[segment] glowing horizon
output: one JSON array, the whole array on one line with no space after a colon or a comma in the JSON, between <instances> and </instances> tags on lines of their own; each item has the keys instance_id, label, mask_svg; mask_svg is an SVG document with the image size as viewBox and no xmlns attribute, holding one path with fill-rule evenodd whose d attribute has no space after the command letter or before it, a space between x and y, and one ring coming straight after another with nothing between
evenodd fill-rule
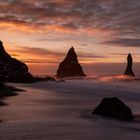
<instances>
[{"instance_id":1,"label":"glowing horizon","mask_svg":"<svg viewBox=\"0 0 140 140\"><path fill-rule=\"evenodd\" d=\"M140 2L136 0L132 1L126 0L125 2L112 0L106 1L96 1L88 0L90 1L80 0L75 1L63 0L47 0L49 1L41 0L39 1L35 0L31 0L27 1L23 0L19 1L15 0L1 0L0 3L1 8L0 11L0 38L3 42L6 50L14 57L24 62L29 65L30 69L34 69L36 74L38 65L44 69L44 71L48 69L56 68L61 61L62 61L70 47L74 46L78 56L80 63L85 66L92 64L99 63L125 63L126 61L127 54L130 53L133 55L134 62L140 62L140 47L140 36L138 20L139 18L139 8Z\"/></svg>"}]
</instances>

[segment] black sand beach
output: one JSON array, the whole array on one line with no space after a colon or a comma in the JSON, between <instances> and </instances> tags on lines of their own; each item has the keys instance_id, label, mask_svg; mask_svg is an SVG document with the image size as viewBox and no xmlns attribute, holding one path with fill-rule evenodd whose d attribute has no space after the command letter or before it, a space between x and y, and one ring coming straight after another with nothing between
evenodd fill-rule
<instances>
[{"instance_id":1,"label":"black sand beach","mask_svg":"<svg viewBox=\"0 0 140 140\"><path fill-rule=\"evenodd\" d=\"M19 95L11 98L8 98L4 101L10 106L4 106L0 108L0 115L3 121L0 125L0 139L3 140L21 139L28 140L47 140L45 139L54 140L78 140L76 139L85 140L90 140L97 139L101 140L105 139L124 140L124 139L131 140L135 138L135 140L140 140L140 117L139 119L140 111L140 99L137 97L140 97L139 88L139 81L132 80L131 82L125 81L108 81L88 79L89 80L66 80L66 82L62 82L58 83L54 82L43 82L31 84L9 84L25 91L23 92L19 92ZM109 119L91 115L92 110L94 109L103 97L111 97L113 96L117 96L130 106L133 112L135 117L133 123L124 122L113 119Z\"/></svg>"}]
</instances>

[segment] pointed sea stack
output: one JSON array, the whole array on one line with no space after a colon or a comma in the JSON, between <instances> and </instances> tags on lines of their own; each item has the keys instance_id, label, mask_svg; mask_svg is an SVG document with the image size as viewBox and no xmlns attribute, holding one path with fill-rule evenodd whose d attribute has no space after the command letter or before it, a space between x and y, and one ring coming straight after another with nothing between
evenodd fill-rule
<instances>
[{"instance_id":1,"label":"pointed sea stack","mask_svg":"<svg viewBox=\"0 0 140 140\"><path fill-rule=\"evenodd\" d=\"M32 82L34 81L34 77L28 72L28 68L27 65L14 58L13 58L5 51L2 41L0 41L0 80L6 82L22 82L20 83L24 82L27 83Z\"/></svg>"},{"instance_id":2,"label":"pointed sea stack","mask_svg":"<svg viewBox=\"0 0 140 140\"><path fill-rule=\"evenodd\" d=\"M70 50L69 50L67 55L65 59L61 62L57 71L57 75L55 75L59 78L64 77L73 77L86 76L84 73L82 68L78 61L77 56L73 47L71 47Z\"/></svg>"},{"instance_id":3,"label":"pointed sea stack","mask_svg":"<svg viewBox=\"0 0 140 140\"><path fill-rule=\"evenodd\" d=\"M130 53L129 52L127 59L127 65L124 75L133 76L134 78L135 75L132 69L133 61L133 59Z\"/></svg>"}]
</instances>

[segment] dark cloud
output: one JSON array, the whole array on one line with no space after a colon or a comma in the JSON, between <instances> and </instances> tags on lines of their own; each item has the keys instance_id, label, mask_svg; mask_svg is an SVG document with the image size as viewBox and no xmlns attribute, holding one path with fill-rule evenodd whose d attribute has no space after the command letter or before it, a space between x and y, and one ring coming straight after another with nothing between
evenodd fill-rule
<instances>
[{"instance_id":1,"label":"dark cloud","mask_svg":"<svg viewBox=\"0 0 140 140\"><path fill-rule=\"evenodd\" d=\"M80 29L84 29L88 28L93 29L101 29L104 31L109 31L114 32L113 41L111 37L108 43L121 45L128 46L139 46L140 42L139 43L140 35L140 15L139 17L140 9L140 0L19 0L0 0L0 22L10 22L15 23L19 25L23 24L29 26L33 26L37 28L42 29L46 26L56 26L66 30L69 29L74 31L78 31ZM122 39L127 36L129 36L133 36L133 39Z\"/></svg>"},{"instance_id":2,"label":"dark cloud","mask_svg":"<svg viewBox=\"0 0 140 140\"><path fill-rule=\"evenodd\" d=\"M119 38L121 39L117 39L106 42L105 43L116 45L126 46L131 47L140 47L140 37L139 39L133 38L135 39L129 38Z\"/></svg>"}]
</instances>

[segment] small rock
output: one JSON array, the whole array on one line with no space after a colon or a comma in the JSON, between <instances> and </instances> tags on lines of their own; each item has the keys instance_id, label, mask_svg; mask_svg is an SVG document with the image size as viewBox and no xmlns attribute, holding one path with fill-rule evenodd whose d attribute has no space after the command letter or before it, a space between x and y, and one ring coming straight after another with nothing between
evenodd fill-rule
<instances>
[{"instance_id":1,"label":"small rock","mask_svg":"<svg viewBox=\"0 0 140 140\"><path fill-rule=\"evenodd\" d=\"M92 114L99 115L105 117L115 118L123 121L132 121L134 117L133 116L131 109L120 100L118 98L114 97L112 98L104 98L101 102L95 109L92 113Z\"/></svg>"}]
</instances>

